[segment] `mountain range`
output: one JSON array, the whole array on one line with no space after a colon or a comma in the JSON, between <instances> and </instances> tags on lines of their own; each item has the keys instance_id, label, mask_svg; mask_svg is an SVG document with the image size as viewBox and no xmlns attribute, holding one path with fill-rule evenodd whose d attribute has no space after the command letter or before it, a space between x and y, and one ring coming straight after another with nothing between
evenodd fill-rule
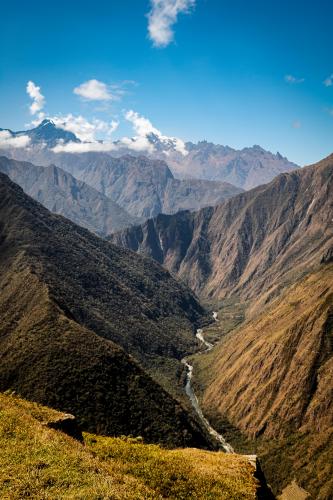
<instances>
[{"instance_id":1,"label":"mountain range","mask_svg":"<svg viewBox=\"0 0 333 500\"><path fill-rule=\"evenodd\" d=\"M291 171L297 168L296 164L289 161L279 153L273 154L256 145L238 150L225 146L205 141L199 141L197 144L190 142L185 143L185 155L174 149L169 149L159 148L156 156L166 160L174 175L179 178L197 178L218 181L228 182L236 186L246 190L270 181L276 176L281 173Z\"/></svg>"},{"instance_id":2,"label":"mountain range","mask_svg":"<svg viewBox=\"0 0 333 500\"><path fill-rule=\"evenodd\" d=\"M44 166L54 165L69 173L79 181L83 182L101 193L105 201L106 196L134 217L151 217L161 213L174 213L183 209L195 210L202 207L216 204L242 191L242 190L226 182L195 179L179 180L174 177L165 161L127 154L123 156L114 157L109 154L92 152L88 153L54 153L52 149L55 139L65 142L67 132L60 129L50 122L45 121L38 127L29 132L33 139L29 148L9 148L4 151L5 155L10 158ZM38 189L39 180L34 176L29 180L22 179L14 173L15 179L24 188L36 181L35 189ZM114 213L114 219L121 219L125 222L125 214ZM53 198L53 192L45 193L45 184L43 199ZM69 216L71 210L64 209L64 214ZM132 225L129 217L125 225ZM97 215L101 218L105 218L104 213ZM29 194L35 196L33 191L29 190ZM14 136L21 133L11 132ZM120 212L118 207L114 212ZM76 223L81 220L73 219ZM50 203L45 205L50 208ZM110 229L114 229L111 224ZM8 169L6 173L10 174Z\"/></svg>"},{"instance_id":3,"label":"mountain range","mask_svg":"<svg viewBox=\"0 0 333 500\"><path fill-rule=\"evenodd\" d=\"M184 212L173 215L160 215L141 224L110 236L112 242L153 258L183 280L201 297L215 301L229 296L238 296L246 301L256 297L258 303L263 303L278 293L283 285L291 282L319 263L333 246L333 155L315 165L280 175L270 183L240 194L215 207L205 208L197 212Z\"/></svg>"},{"instance_id":4,"label":"mountain range","mask_svg":"<svg viewBox=\"0 0 333 500\"><path fill-rule=\"evenodd\" d=\"M47 167L37 166L27 162L21 162L4 157L0 157L0 171L5 174L22 187L24 191L51 211L65 217L97 234L105 236L113 232L140 222L140 218L132 216L116 203L84 182L78 180L69 173L53 165Z\"/></svg>"},{"instance_id":5,"label":"mountain range","mask_svg":"<svg viewBox=\"0 0 333 500\"><path fill-rule=\"evenodd\" d=\"M0 313L1 317L0 332L0 391L11 389L28 398L76 415L83 429L104 434L127 434L141 435L149 442L159 442L171 446L213 446L198 422L154 380L145 371L144 366L150 367L153 359L160 358L179 360L198 345L193 330L195 324L204 318L205 311L187 287L174 280L166 270L146 259L112 245L65 219L51 213L29 197L4 174L0 174Z\"/></svg>"},{"instance_id":6,"label":"mountain range","mask_svg":"<svg viewBox=\"0 0 333 500\"><path fill-rule=\"evenodd\" d=\"M29 132L30 146L6 149L0 160L0 316L0 391L13 390L24 397L76 415L82 430L108 435L133 435L168 447L193 446L209 449L217 446L208 429L206 417L236 451L257 454L274 492L289 500L286 490L321 500L332 499L333 399L332 361L333 357L333 156L299 170L279 153L274 155L257 146L239 151L202 141L179 148L178 140L150 133L146 138L152 146L144 155L119 145L118 151L74 153L52 151L55 145L81 142L48 120ZM187 397L189 386L198 409L195 413ZM7 131L14 138L26 134Z\"/></svg>"},{"instance_id":7,"label":"mountain range","mask_svg":"<svg viewBox=\"0 0 333 500\"><path fill-rule=\"evenodd\" d=\"M182 143L182 149L178 144L179 140L156 135L148 132L144 139L148 147L138 151L135 139L132 139L134 145L125 145L120 141L115 141L109 155L116 157L128 155L133 156L143 156L153 159L165 160L174 176L180 179L196 179L225 182L242 189L249 189L272 180L278 174L294 170L297 166L279 153L273 154L256 145L239 150L205 141L201 141L196 144L190 142ZM56 158L60 153L54 155L50 152L57 144L80 143L81 141L71 132L63 129L46 119L34 128L26 131L14 132L6 128L13 138L25 135L30 139L29 150L16 150L14 158L25 160L44 165L46 161L61 166L66 170L66 162L71 163L68 156L63 157L59 165ZM194 206L187 208L195 209L199 208ZM95 153L98 157L102 153ZM4 153L8 156L7 149Z\"/></svg>"}]
</instances>

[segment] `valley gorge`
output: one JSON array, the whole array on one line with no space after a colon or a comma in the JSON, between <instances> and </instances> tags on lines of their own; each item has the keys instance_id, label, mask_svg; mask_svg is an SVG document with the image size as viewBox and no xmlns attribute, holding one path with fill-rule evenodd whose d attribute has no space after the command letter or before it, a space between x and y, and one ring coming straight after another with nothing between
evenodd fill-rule
<instances>
[{"instance_id":1,"label":"valley gorge","mask_svg":"<svg viewBox=\"0 0 333 500\"><path fill-rule=\"evenodd\" d=\"M149 0L26 2L13 0L1 3L0 98L0 500L333 500L333 98L332 31L333 3L328 0L307 1Z\"/></svg>"},{"instance_id":2,"label":"valley gorge","mask_svg":"<svg viewBox=\"0 0 333 500\"><path fill-rule=\"evenodd\" d=\"M333 157L330 156L317 164L289 174L282 174L269 184L237 196L217 207L204 209L196 213L184 212L172 216L161 215L139 226L112 235L111 241L153 258L190 286L207 303L220 310L220 323L204 329L207 342L219 342L210 352L194 356L190 362L194 367L193 382L204 412L217 430L228 439L232 446L258 453L268 480L277 494L295 478L316 499L329 499L331 468L322 464L331 463L332 395L331 367L332 355L332 310L333 304L331 267L333 242ZM246 312L241 324L238 319L230 329L224 311L230 315L239 302ZM245 436L239 441L237 432L229 431L230 424Z\"/></svg>"}]
</instances>

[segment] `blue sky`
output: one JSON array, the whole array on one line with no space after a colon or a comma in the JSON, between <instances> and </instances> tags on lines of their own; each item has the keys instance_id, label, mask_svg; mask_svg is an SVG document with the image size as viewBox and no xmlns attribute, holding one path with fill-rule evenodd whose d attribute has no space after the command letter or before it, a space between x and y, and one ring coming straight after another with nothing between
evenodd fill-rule
<instances>
[{"instance_id":1,"label":"blue sky","mask_svg":"<svg viewBox=\"0 0 333 500\"><path fill-rule=\"evenodd\" d=\"M29 110L31 101L26 92L27 81L32 81L39 86L46 102L43 110L48 116L67 115L82 116L91 121L95 118L107 122L116 121L120 124L113 137L132 134L129 122L123 119L125 111L132 110L147 118L164 134L194 141L204 139L238 148L258 144L274 152L279 151L301 165L316 161L333 152L333 85L329 85L333 69L331 22L333 15L333 3L327 0L265 0L191 0L190 12L179 13L177 20L171 27L174 31L174 38L159 48L147 34L148 14L152 7L149 0L114 0L38 2L13 1L3 3L1 8L2 28L0 34L0 127L19 130L36 118ZM91 79L105 83L110 92L116 94L118 100L88 100L72 91Z\"/></svg>"}]
</instances>

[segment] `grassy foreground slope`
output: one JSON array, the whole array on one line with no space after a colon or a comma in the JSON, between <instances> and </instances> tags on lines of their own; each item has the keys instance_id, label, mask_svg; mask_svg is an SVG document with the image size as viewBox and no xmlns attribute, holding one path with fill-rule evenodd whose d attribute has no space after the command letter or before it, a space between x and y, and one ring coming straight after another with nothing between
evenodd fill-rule
<instances>
[{"instance_id":1,"label":"grassy foreground slope","mask_svg":"<svg viewBox=\"0 0 333 500\"><path fill-rule=\"evenodd\" d=\"M144 445L137 440L126 438L108 438L84 433L84 444L58 431L47 427L47 423L62 416L58 412L7 394L0 394L0 498L15 500L23 497L50 499L155 499L201 499L249 500L255 498L257 485L254 476L254 470L247 460L240 456L194 449L165 450L156 445Z\"/></svg>"}]
</instances>

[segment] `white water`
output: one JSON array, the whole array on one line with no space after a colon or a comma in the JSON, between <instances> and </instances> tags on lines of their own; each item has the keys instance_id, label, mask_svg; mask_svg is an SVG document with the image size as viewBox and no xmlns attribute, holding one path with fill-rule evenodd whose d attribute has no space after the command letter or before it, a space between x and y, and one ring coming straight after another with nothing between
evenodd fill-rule
<instances>
[{"instance_id":1,"label":"white water","mask_svg":"<svg viewBox=\"0 0 333 500\"><path fill-rule=\"evenodd\" d=\"M194 392L191 381L193 374L193 366L188 363L186 357L181 361L185 366L187 370L185 389L185 391L190 400L193 407L204 426L208 431L211 436L214 437L224 451L228 453L234 453L234 451L230 444L226 442L223 436L216 431L205 417L202 411L197 398ZM213 345L205 340L203 336L203 330L198 328L196 336L207 348L201 353L210 351L213 347Z\"/></svg>"},{"instance_id":2,"label":"white water","mask_svg":"<svg viewBox=\"0 0 333 500\"><path fill-rule=\"evenodd\" d=\"M196 335L196 336L202 343L202 344L206 346L206 350L202 352L206 352L209 351L213 348L213 344L210 343L205 340L203 336L203 331L202 329L198 329Z\"/></svg>"}]
</instances>

